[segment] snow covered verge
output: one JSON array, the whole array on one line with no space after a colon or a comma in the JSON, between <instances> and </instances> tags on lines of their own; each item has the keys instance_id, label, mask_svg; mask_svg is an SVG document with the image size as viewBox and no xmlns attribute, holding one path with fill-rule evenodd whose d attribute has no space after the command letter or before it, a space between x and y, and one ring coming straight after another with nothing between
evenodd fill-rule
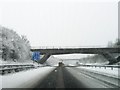
<instances>
[{"instance_id":1,"label":"snow covered verge","mask_svg":"<svg viewBox=\"0 0 120 90\"><path fill-rule=\"evenodd\" d=\"M0 88L34 88L34 86L35 86L43 80L49 73L53 71L56 67L40 67L42 68L32 69L28 71L24 71L17 73L12 74L3 76L0 76L0 82L1 80L0 84Z\"/></svg>"}]
</instances>

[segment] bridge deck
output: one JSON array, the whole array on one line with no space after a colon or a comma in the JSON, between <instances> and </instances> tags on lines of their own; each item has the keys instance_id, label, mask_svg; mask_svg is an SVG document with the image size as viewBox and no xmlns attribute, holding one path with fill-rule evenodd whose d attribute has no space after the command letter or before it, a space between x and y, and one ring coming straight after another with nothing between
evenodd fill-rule
<instances>
[{"instance_id":1,"label":"bridge deck","mask_svg":"<svg viewBox=\"0 0 120 90\"><path fill-rule=\"evenodd\" d=\"M48 53L52 55L63 54L68 54L77 53L90 54L99 54L104 52L115 53L120 53L120 48L55 48L51 49L31 49L32 52L36 51L40 51L41 54L45 54Z\"/></svg>"}]
</instances>

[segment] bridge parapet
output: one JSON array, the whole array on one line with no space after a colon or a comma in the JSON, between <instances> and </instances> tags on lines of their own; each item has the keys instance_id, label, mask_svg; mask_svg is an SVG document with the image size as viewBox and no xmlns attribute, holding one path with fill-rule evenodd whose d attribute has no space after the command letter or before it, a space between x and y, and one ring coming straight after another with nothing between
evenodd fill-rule
<instances>
[{"instance_id":1,"label":"bridge parapet","mask_svg":"<svg viewBox=\"0 0 120 90\"><path fill-rule=\"evenodd\" d=\"M108 46L32 46L31 49L58 49L71 48L106 48Z\"/></svg>"}]
</instances>

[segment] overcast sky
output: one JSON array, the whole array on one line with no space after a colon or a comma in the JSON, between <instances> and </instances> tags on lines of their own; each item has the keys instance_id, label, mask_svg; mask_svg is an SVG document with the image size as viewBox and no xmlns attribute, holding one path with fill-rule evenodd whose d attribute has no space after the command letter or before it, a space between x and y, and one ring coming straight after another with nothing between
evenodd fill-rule
<instances>
[{"instance_id":1,"label":"overcast sky","mask_svg":"<svg viewBox=\"0 0 120 90\"><path fill-rule=\"evenodd\" d=\"M109 41L110 41L114 42L118 36L118 0L17 0L17 3L16 0L2 0L0 4L0 23L1 25L14 30L15 31L20 35L26 35L28 39L30 42L31 46L106 46Z\"/></svg>"}]
</instances>

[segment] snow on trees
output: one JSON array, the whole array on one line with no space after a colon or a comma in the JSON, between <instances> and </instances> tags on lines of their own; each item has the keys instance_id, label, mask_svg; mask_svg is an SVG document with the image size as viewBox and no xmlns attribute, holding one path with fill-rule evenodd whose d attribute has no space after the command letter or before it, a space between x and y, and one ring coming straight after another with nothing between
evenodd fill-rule
<instances>
[{"instance_id":1,"label":"snow on trees","mask_svg":"<svg viewBox=\"0 0 120 90\"><path fill-rule=\"evenodd\" d=\"M4 27L0 26L0 44L2 48L0 48L0 53L2 60L7 60L5 61L10 60L16 61L16 60L20 61L20 62L24 60L24 61L29 59L31 58L30 53L30 47L31 49L29 42L25 36L23 37L22 35L21 37L14 31Z\"/></svg>"}]
</instances>

